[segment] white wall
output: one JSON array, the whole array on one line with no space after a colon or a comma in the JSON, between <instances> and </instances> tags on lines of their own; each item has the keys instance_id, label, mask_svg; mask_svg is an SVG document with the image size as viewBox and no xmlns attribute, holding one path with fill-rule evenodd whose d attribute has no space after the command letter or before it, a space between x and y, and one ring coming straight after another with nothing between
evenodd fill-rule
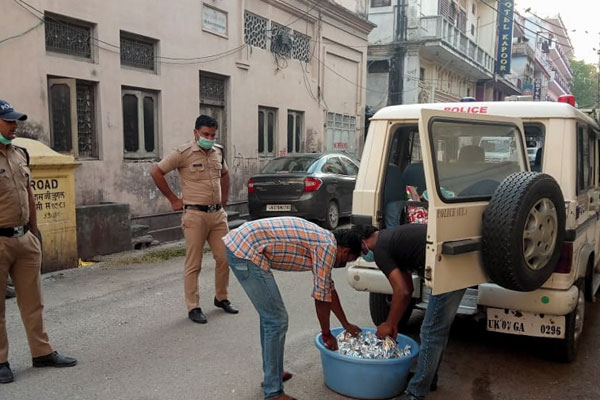
<instances>
[{"instance_id":1,"label":"white wall","mask_svg":"<svg viewBox=\"0 0 600 400\"><path fill-rule=\"evenodd\" d=\"M97 129L100 145L100 160L82 162L76 173L77 204L93 204L102 201L129 203L135 216L169 210L169 206L155 187L148 173L153 161L132 162L123 160L123 145L121 93L122 85L154 90L159 93L159 154L161 158L173 148L192 139L193 124L199 112L199 71L213 72L228 77L227 102L228 158L233 179L231 201L245 201L246 179L266 161L257 156L257 110L260 105L279 109L277 148L280 152L286 148L287 110L305 112L305 140L314 140L323 150L324 136L324 115L328 105L332 111L360 116L364 110L366 77L366 40L370 25L332 3L314 9L309 17L304 14L311 3L300 0L287 2L248 0L207 0L203 2L228 13L228 37L217 36L202 30L202 1L192 0L167 1L157 0L150 5L146 0L87 2L76 0L29 0L30 4L37 8L95 24L95 55L92 62L46 52L43 24L22 36L0 44L3 76L11 78L0 80L0 97L11 102L17 109L28 114L28 130L35 129L41 141L49 144L50 136L47 80L50 75L87 80L97 82ZM271 51L248 46L235 53L215 60L189 61L179 65L160 63L157 74L121 67L119 56L111 45L120 45L120 30L158 39L160 56L191 58L217 54L243 45L243 9L281 23L312 37L311 48L321 41L331 43L315 49L312 60L303 66L298 60L288 60L286 67L277 69ZM0 38L14 36L41 22L14 2L9 1L3 6ZM339 74L357 80L355 85L345 85L335 76L325 72L326 66L340 69ZM321 88L328 103L314 98ZM340 90L336 89L327 79L334 79ZM171 183L177 184L172 173Z\"/></svg>"}]
</instances>

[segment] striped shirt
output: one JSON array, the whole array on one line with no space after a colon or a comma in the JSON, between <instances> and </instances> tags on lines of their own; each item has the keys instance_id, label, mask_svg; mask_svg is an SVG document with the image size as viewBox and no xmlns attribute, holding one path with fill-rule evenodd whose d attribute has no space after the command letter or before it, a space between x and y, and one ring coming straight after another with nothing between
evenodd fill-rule
<instances>
[{"instance_id":1,"label":"striped shirt","mask_svg":"<svg viewBox=\"0 0 600 400\"><path fill-rule=\"evenodd\" d=\"M295 217L275 217L248 222L227 234L223 239L225 245L236 257L250 261L266 271L272 269L286 271L313 271L313 287L312 297L319 301L331 302L331 295L334 285L331 276L336 257L337 243L334 236L331 232L303 219Z\"/></svg>"}]
</instances>

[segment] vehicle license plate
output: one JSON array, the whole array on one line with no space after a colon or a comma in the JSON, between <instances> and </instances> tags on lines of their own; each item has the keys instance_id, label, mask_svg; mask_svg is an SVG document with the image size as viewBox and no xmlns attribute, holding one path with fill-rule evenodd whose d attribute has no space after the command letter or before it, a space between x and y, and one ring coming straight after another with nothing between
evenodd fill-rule
<instances>
[{"instance_id":1,"label":"vehicle license plate","mask_svg":"<svg viewBox=\"0 0 600 400\"><path fill-rule=\"evenodd\" d=\"M540 337L565 338L565 316L560 316L540 314L493 308L487 308L487 330L492 331L520 335Z\"/></svg>"},{"instance_id":2,"label":"vehicle license plate","mask_svg":"<svg viewBox=\"0 0 600 400\"><path fill-rule=\"evenodd\" d=\"M277 204L273 205L266 205L266 211L291 211L291 205L287 204Z\"/></svg>"}]
</instances>

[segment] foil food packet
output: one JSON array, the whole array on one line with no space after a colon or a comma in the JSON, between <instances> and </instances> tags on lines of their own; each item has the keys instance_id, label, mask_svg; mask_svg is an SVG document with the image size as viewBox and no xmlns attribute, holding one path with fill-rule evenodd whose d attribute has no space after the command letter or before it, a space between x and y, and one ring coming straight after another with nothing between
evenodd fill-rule
<instances>
[{"instance_id":1,"label":"foil food packet","mask_svg":"<svg viewBox=\"0 0 600 400\"><path fill-rule=\"evenodd\" d=\"M351 336L348 332L344 331L336 336L338 344L338 352L344 355L366 359L380 359L403 358L411 355L411 347L408 343L404 348L399 348L396 343L391 337L387 337L383 340L378 338L373 332L362 332L356 337Z\"/></svg>"}]
</instances>

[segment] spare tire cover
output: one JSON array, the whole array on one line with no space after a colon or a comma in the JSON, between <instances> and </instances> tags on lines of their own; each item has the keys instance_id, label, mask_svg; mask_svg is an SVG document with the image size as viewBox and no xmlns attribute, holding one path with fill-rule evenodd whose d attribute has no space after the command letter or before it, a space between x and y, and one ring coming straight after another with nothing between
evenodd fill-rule
<instances>
[{"instance_id":1,"label":"spare tire cover","mask_svg":"<svg viewBox=\"0 0 600 400\"><path fill-rule=\"evenodd\" d=\"M505 288L518 291L531 291L537 289L551 276L559 259L561 245L564 237L566 216L564 200L560 187L554 178L547 174L532 172L516 172L504 179L495 191L483 215L482 238L482 255L484 269L492 281Z\"/></svg>"}]
</instances>

